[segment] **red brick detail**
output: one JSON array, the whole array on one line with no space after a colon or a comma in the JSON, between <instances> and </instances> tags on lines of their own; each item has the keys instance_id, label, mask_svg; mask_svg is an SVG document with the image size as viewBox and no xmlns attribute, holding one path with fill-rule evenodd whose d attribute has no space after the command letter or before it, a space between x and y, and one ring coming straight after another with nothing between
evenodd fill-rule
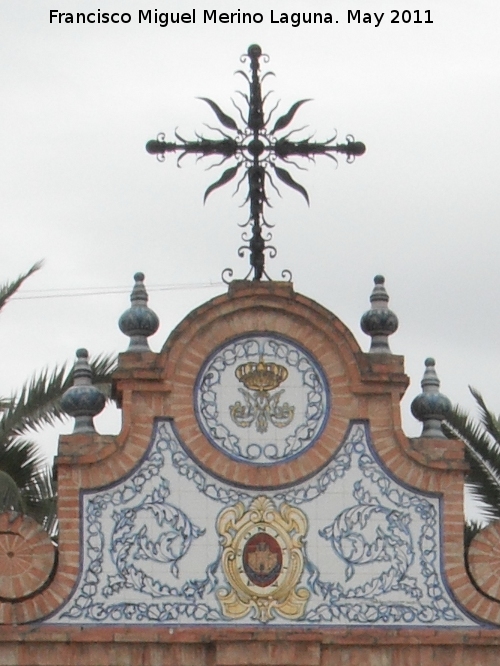
<instances>
[{"instance_id":1,"label":"red brick detail","mask_svg":"<svg viewBox=\"0 0 500 666\"><path fill-rule=\"evenodd\" d=\"M216 663L222 666L278 666L282 665L307 666L315 666L320 664L320 645L316 642L291 642L287 641L277 642L256 642L251 645L251 651L247 642L234 641L228 642L221 641L216 643Z\"/></svg>"},{"instance_id":2,"label":"red brick detail","mask_svg":"<svg viewBox=\"0 0 500 666\"><path fill-rule=\"evenodd\" d=\"M53 569L55 560L55 549L48 535L42 527L31 518L12 512L0 513L0 598L4 600L11 600L28 596L35 592L46 583Z\"/></svg>"},{"instance_id":3,"label":"red brick detail","mask_svg":"<svg viewBox=\"0 0 500 666\"><path fill-rule=\"evenodd\" d=\"M438 469L452 469L467 470L468 466L464 459L464 443L458 440L420 438L407 439L407 444L403 447L407 455L419 463L428 467Z\"/></svg>"},{"instance_id":4,"label":"red brick detail","mask_svg":"<svg viewBox=\"0 0 500 666\"><path fill-rule=\"evenodd\" d=\"M500 521L495 521L479 532L473 539L469 549L468 556L469 570L475 582L484 593L500 601Z\"/></svg>"},{"instance_id":5,"label":"red brick detail","mask_svg":"<svg viewBox=\"0 0 500 666\"><path fill-rule=\"evenodd\" d=\"M0 632L0 663L5 666L129 666L278 666L434 666L497 666L500 643L500 630L489 630L375 629L368 627L360 629L343 629L323 631L276 629L249 630L241 629L171 629L161 628L129 629L102 626L96 629L74 628L48 629L44 627L34 627L24 630L10 627L8 633Z\"/></svg>"}]
</instances>

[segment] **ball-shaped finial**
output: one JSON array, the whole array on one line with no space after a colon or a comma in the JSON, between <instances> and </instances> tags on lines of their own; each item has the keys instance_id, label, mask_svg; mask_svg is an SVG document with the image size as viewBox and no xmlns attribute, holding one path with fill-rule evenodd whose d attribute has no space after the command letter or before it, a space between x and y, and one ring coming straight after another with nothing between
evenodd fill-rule
<instances>
[{"instance_id":1,"label":"ball-shaped finial","mask_svg":"<svg viewBox=\"0 0 500 666\"><path fill-rule=\"evenodd\" d=\"M370 297L371 309L364 313L361 319L361 327L363 332L372 337L370 353L392 354L388 342L388 336L394 333L398 327L398 320L396 315L388 307L389 297L385 288L385 278L381 275L376 275L374 279L374 287Z\"/></svg>"},{"instance_id":2,"label":"ball-shaped finial","mask_svg":"<svg viewBox=\"0 0 500 666\"><path fill-rule=\"evenodd\" d=\"M442 428L442 422L446 417L452 408L451 401L439 391L440 386L440 382L435 369L435 360L430 357L425 360L425 370L423 378L421 382L422 392L411 402L411 410L414 417L423 423L423 428L421 437L432 438L445 438Z\"/></svg>"},{"instance_id":3,"label":"ball-shaped finial","mask_svg":"<svg viewBox=\"0 0 500 666\"><path fill-rule=\"evenodd\" d=\"M130 337L130 343L127 351L143 352L150 350L147 338L152 335L158 330L159 324L159 320L155 312L148 307L148 295L144 283L145 275L141 272L137 272L134 276L135 283L130 297L131 303L131 307L123 313L119 320L119 328L126 335Z\"/></svg>"},{"instance_id":4,"label":"ball-shaped finial","mask_svg":"<svg viewBox=\"0 0 500 666\"><path fill-rule=\"evenodd\" d=\"M75 418L74 434L85 433L95 433L93 418L103 410L106 400L102 392L93 385L91 380L92 374L90 366L88 362L88 352L85 348L81 348L76 351L77 360L73 369L73 386L68 389L63 395L61 399L61 407L66 413Z\"/></svg>"},{"instance_id":5,"label":"ball-shaped finial","mask_svg":"<svg viewBox=\"0 0 500 666\"><path fill-rule=\"evenodd\" d=\"M363 155L366 151L366 147L364 143L359 141L349 142L349 153L350 155L359 156Z\"/></svg>"},{"instance_id":6,"label":"ball-shaped finial","mask_svg":"<svg viewBox=\"0 0 500 666\"><path fill-rule=\"evenodd\" d=\"M262 54L262 50L260 46L256 44L253 44L248 47L247 53L249 57L259 58Z\"/></svg>"}]
</instances>

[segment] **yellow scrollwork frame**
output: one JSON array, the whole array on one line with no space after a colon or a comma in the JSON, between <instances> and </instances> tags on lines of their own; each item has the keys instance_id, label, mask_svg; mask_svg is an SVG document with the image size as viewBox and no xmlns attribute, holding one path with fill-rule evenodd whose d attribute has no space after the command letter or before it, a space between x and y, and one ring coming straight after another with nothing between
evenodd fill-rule
<instances>
[{"instance_id":1,"label":"yellow scrollwork frame","mask_svg":"<svg viewBox=\"0 0 500 666\"><path fill-rule=\"evenodd\" d=\"M278 509L270 499L264 496L260 496L253 500L247 511L242 501L222 511L217 522L217 529L222 539L222 566L230 587L222 587L217 590L217 596L225 616L235 619L242 618L253 610L253 617L264 623L274 618L276 613L287 619L298 619L302 616L310 594L306 588L297 588L304 567L303 540L307 532L308 525L306 515L297 508L284 503ZM282 552L282 565L276 580L263 588L251 582L245 573L243 563L243 552L246 544L251 537L259 532L271 535L278 543Z\"/></svg>"}]
</instances>

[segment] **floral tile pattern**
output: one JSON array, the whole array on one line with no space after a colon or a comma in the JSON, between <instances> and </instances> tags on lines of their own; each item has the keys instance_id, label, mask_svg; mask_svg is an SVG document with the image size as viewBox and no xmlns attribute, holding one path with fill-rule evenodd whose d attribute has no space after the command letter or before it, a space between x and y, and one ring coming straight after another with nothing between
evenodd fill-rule
<instances>
[{"instance_id":1,"label":"floral tile pattern","mask_svg":"<svg viewBox=\"0 0 500 666\"><path fill-rule=\"evenodd\" d=\"M83 545L81 577L73 595L49 622L61 624L200 624L332 626L358 625L455 627L478 626L453 599L443 579L440 546L440 499L402 486L385 471L371 446L368 424L353 421L338 452L321 472L307 481L290 488L264 492L242 489L217 480L198 467L183 448L169 419L157 422L149 451L133 473L112 487L83 494ZM270 599L264 611L261 604L247 601L251 589L255 599ZM241 560L241 567L227 563Z\"/></svg>"}]
</instances>

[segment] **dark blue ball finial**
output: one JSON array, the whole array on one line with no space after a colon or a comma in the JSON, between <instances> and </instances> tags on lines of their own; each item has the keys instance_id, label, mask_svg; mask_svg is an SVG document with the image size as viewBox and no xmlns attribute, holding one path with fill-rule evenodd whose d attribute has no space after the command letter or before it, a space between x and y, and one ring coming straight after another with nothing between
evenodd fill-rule
<instances>
[{"instance_id":1,"label":"dark blue ball finial","mask_svg":"<svg viewBox=\"0 0 500 666\"><path fill-rule=\"evenodd\" d=\"M96 387L92 385L92 374L90 366L88 362L88 350L81 348L76 351L77 359L73 369L73 386L68 389L63 395L61 399L61 409L75 419L74 434L89 433L95 433L95 428L93 422L93 418L103 410L106 400L102 392Z\"/></svg>"},{"instance_id":2,"label":"dark blue ball finial","mask_svg":"<svg viewBox=\"0 0 500 666\"><path fill-rule=\"evenodd\" d=\"M411 410L414 417L423 423L423 428L421 437L430 438L445 438L442 428L442 422L446 417L452 408L451 401L439 391L440 386L440 382L435 369L435 360L429 357L425 361L426 368L421 382L422 392L411 402Z\"/></svg>"},{"instance_id":3,"label":"dark blue ball finial","mask_svg":"<svg viewBox=\"0 0 500 666\"><path fill-rule=\"evenodd\" d=\"M398 327L398 320L396 315L388 307L389 297L385 288L385 278L381 275L376 275L374 279L375 286L370 297L371 309L364 313L361 319L361 327L363 332L372 337L370 353L388 354L392 353L389 346L388 340L388 336L394 333Z\"/></svg>"},{"instance_id":4,"label":"dark blue ball finial","mask_svg":"<svg viewBox=\"0 0 500 666\"><path fill-rule=\"evenodd\" d=\"M123 313L119 320L119 328L126 335L130 337L130 343L127 351L144 352L151 351L148 342L148 337L152 335L158 330L159 324L159 320L156 314L148 306L148 295L144 283L145 275L141 272L137 272L134 276L135 283L130 297L131 303L131 307Z\"/></svg>"}]
</instances>

